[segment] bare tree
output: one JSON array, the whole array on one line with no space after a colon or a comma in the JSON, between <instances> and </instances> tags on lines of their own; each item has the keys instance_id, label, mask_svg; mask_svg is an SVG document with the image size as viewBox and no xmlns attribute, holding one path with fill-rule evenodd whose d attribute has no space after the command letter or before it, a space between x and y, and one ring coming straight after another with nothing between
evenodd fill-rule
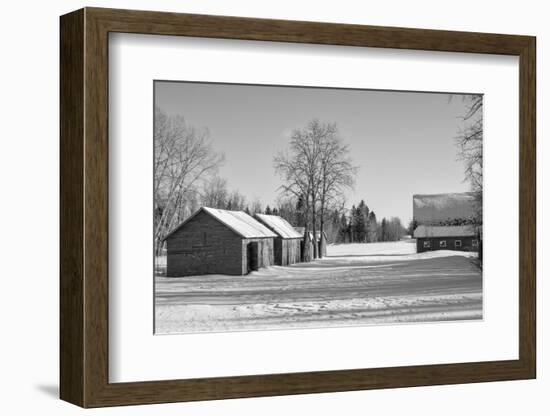
<instances>
[{"instance_id":1,"label":"bare tree","mask_svg":"<svg viewBox=\"0 0 550 416\"><path fill-rule=\"evenodd\" d=\"M320 211L320 232L321 246L326 245L325 236L325 221L328 204L334 204L338 205L338 200L344 200L345 191L353 187L358 167L354 166L349 155L349 147L344 143L338 132L338 129L335 123L330 123L321 125L320 134L320 174L319 189Z\"/></svg>"},{"instance_id":2,"label":"bare tree","mask_svg":"<svg viewBox=\"0 0 550 416\"><path fill-rule=\"evenodd\" d=\"M227 210L228 209L238 211L243 211L246 209L247 205L246 198L241 194L237 191L236 190L231 192L228 198Z\"/></svg>"},{"instance_id":3,"label":"bare tree","mask_svg":"<svg viewBox=\"0 0 550 416\"><path fill-rule=\"evenodd\" d=\"M305 222L305 239L309 239L309 224L311 223L313 239L313 258L319 258L319 246L317 242L318 220L320 221L320 233L321 245L326 244L324 240L324 223L328 205L334 199L343 194L344 189L353 186L354 176L357 169L353 166L349 157L349 150L339 136L336 124L332 123L323 123L314 118L304 129L296 129L292 132L288 151L277 155L274 160L275 169L285 182L282 188L284 193L292 195L303 202Z\"/></svg>"},{"instance_id":4,"label":"bare tree","mask_svg":"<svg viewBox=\"0 0 550 416\"><path fill-rule=\"evenodd\" d=\"M227 185L227 181L223 179L216 175L206 182L204 184L202 188L201 195L201 202L202 206L214 208L225 209L228 203L229 193Z\"/></svg>"},{"instance_id":5,"label":"bare tree","mask_svg":"<svg viewBox=\"0 0 550 416\"><path fill-rule=\"evenodd\" d=\"M249 207L249 210L252 215L258 213L263 213L263 207L261 201L257 198L255 198L252 202Z\"/></svg>"},{"instance_id":6,"label":"bare tree","mask_svg":"<svg viewBox=\"0 0 550 416\"><path fill-rule=\"evenodd\" d=\"M464 98L467 102L467 108L465 113L462 118L464 124L456 138L459 159L463 161L465 166L465 180L470 181L471 188L476 196L476 221L481 225L482 219L482 198L483 174L483 95L471 95Z\"/></svg>"},{"instance_id":7,"label":"bare tree","mask_svg":"<svg viewBox=\"0 0 550 416\"><path fill-rule=\"evenodd\" d=\"M284 183L281 187L282 194L291 199L296 199L296 201L301 201L300 207L301 211L300 213L304 221L304 251L302 261L311 261L311 254L308 249L311 242L309 228L309 222L311 207L309 198L310 192L310 184L306 166L300 155L291 143L291 152L280 152L274 159L274 167L276 171L283 179Z\"/></svg>"},{"instance_id":8,"label":"bare tree","mask_svg":"<svg viewBox=\"0 0 550 416\"><path fill-rule=\"evenodd\" d=\"M197 188L200 183L215 173L224 160L223 155L215 152L211 145L208 130L200 130L188 125L182 116L167 116L160 108L155 108L154 145L154 210L155 214L154 235L158 255L162 245L162 239L181 219L189 216L189 211L197 206Z\"/></svg>"}]
</instances>

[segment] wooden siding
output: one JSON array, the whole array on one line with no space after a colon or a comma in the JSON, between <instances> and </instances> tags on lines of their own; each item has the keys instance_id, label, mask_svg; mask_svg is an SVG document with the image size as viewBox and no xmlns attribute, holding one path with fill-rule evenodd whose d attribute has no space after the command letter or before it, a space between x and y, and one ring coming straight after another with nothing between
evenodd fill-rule
<instances>
[{"instance_id":1,"label":"wooden siding","mask_svg":"<svg viewBox=\"0 0 550 416\"><path fill-rule=\"evenodd\" d=\"M274 261L276 265L284 266L293 264L301 262L301 244L302 239L284 239L279 237L274 239Z\"/></svg>"},{"instance_id":2,"label":"wooden siding","mask_svg":"<svg viewBox=\"0 0 550 416\"><path fill-rule=\"evenodd\" d=\"M171 277L210 274L224 274L237 275L246 274L246 269L243 273L242 263L246 260L246 250L243 254L242 238L226 226L206 213L201 212L189 221L185 226L178 230L167 239L167 276Z\"/></svg>"},{"instance_id":3,"label":"wooden siding","mask_svg":"<svg viewBox=\"0 0 550 416\"><path fill-rule=\"evenodd\" d=\"M257 238L255 239L242 239L241 244L242 255L242 259L240 267L241 273L239 274L247 274L249 270L249 265L250 259L248 259L248 244L254 242L258 242L258 255L257 264L259 268L268 267L274 264L274 251L273 238Z\"/></svg>"},{"instance_id":4,"label":"wooden siding","mask_svg":"<svg viewBox=\"0 0 550 416\"><path fill-rule=\"evenodd\" d=\"M416 240L417 251L418 253L422 252L440 250L468 251L478 251L478 246L474 246L473 243L474 240L479 241L474 235L470 237L440 237L418 238ZM455 247L455 241L457 240L461 241L461 247ZM441 240L446 242L446 247L441 247L440 244ZM430 247L424 247L424 242L430 241Z\"/></svg>"}]
</instances>

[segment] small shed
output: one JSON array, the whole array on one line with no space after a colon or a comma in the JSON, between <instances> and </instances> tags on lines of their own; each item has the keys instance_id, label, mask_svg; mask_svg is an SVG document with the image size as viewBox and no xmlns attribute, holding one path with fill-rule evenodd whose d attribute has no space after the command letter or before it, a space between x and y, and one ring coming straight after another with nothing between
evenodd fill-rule
<instances>
[{"instance_id":1,"label":"small shed","mask_svg":"<svg viewBox=\"0 0 550 416\"><path fill-rule=\"evenodd\" d=\"M456 226L435 226L419 225L414 232L414 237L416 238L417 252L421 252L437 250L478 251L480 242L478 237L479 233L476 227L470 225Z\"/></svg>"},{"instance_id":2,"label":"small shed","mask_svg":"<svg viewBox=\"0 0 550 416\"><path fill-rule=\"evenodd\" d=\"M298 233L286 220L278 216L262 214L256 214L255 218L276 234L277 236L274 240L274 260L276 265L284 266L301 262L301 242L303 238L303 234Z\"/></svg>"},{"instance_id":3,"label":"small shed","mask_svg":"<svg viewBox=\"0 0 550 416\"><path fill-rule=\"evenodd\" d=\"M168 234L165 238L167 245L167 277L213 274L243 275L262 267L266 267L274 264L274 238L278 236L269 229L249 215L241 211L232 211L202 207Z\"/></svg>"}]
</instances>

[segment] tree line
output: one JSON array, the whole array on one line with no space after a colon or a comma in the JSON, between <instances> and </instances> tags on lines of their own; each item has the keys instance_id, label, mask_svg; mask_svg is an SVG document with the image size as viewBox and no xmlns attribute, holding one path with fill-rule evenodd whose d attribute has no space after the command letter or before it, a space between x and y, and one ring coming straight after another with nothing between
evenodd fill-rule
<instances>
[{"instance_id":1,"label":"tree line","mask_svg":"<svg viewBox=\"0 0 550 416\"><path fill-rule=\"evenodd\" d=\"M383 218L378 221L374 211L370 209L362 199L357 206L353 205L347 216L344 212L341 216L337 243L369 243L378 242L397 241L401 240L407 231L398 217Z\"/></svg>"}]
</instances>

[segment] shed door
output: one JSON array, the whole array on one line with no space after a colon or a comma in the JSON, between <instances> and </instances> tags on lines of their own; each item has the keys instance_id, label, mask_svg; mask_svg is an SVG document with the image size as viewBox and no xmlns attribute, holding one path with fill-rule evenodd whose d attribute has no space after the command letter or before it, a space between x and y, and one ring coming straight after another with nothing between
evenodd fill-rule
<instances>
[{"instance_id":1,"label":"shed door","mask_svg":"<svg viewBox=\"0 0 550 416\"><path fill-rule=\"evenodd\" d=\"M249 272L258 270L259 267L258 262L259 258L258 254L259 248L258 242L250 242L247 247L248 269Z\"/></svg>"}]
</instances>

